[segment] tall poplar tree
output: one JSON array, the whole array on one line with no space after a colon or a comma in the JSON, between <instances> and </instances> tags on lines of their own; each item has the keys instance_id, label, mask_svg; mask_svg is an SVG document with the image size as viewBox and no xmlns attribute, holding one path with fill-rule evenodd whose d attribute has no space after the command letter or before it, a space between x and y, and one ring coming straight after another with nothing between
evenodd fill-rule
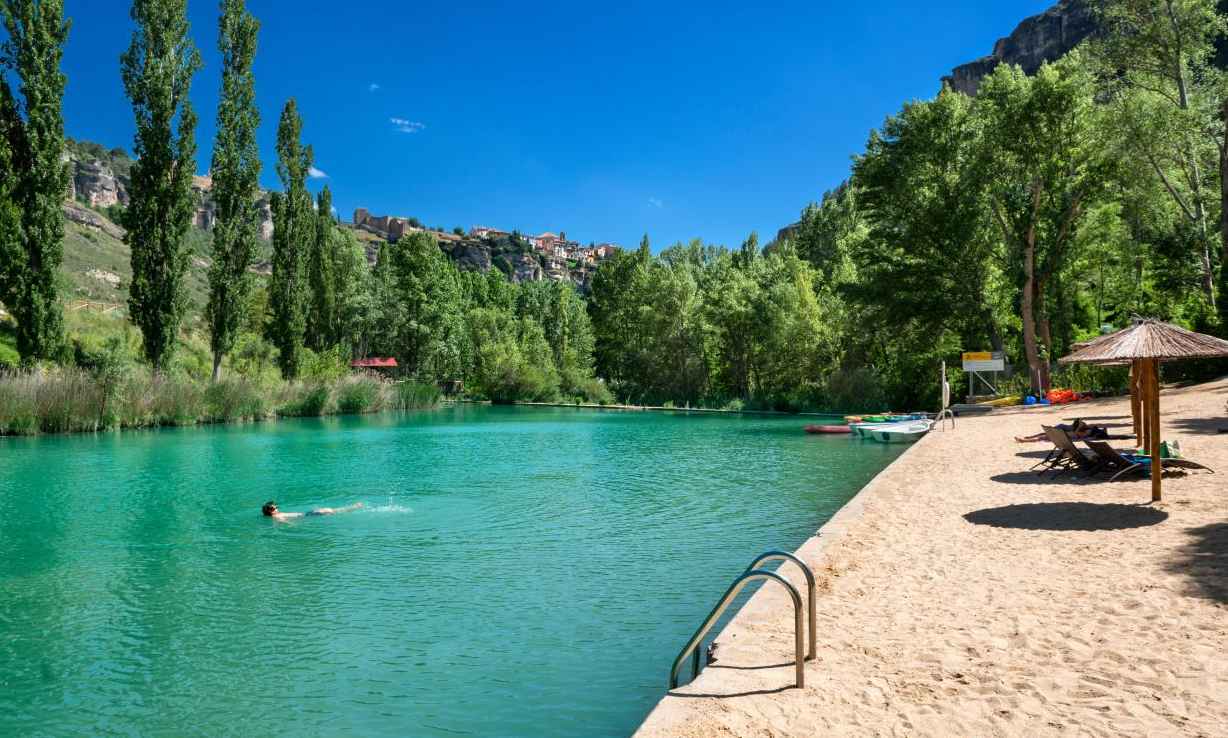
<instances>
[{"instance_id":1,"label":"tall poplar tree","mask_svg":"<svg viewBox=\"0 0 1228 738\"><path fill-rule=\"evenodd\" d=\"M62 259L64 226L61 205L68 188L68 173L62 158L64 144L62 102L66 79L59 68L69 29L60 0L0 0L0 11L8 37L0 55L0 134L7 139L0 165L0 229L0 297L17 321L17 348L24 362L49 357L63 342L62 309L57 299L56 280ZM4 77L5 70L14 72L20 80L20 103Z\"/></svg>"},{"instance_id":2,"label":"tall poplar tree","mask_svg":"<svg viewBox=\"0 0 1228 738\"><path fill-rule=\"evenodd\" d=\"M315 351L325 350L337 342L336 329L336 292L334 260L334 219L332 213L332 198L330 189L325 185L318 197L316 212L316 229L308 265L310 296L307 321L306 344Z\"/></svg>"},{"instance_id":3,"label":"tall poplar tree","mask_svg":"<svg viewBox=\"0 0 1228 738\"><path fill-rule=\"evenodd\" d=\"M306 186L306 179L313 160L312 149L301 145L302 122L295 100L291 99L286 104L280 118L277 141L278 161L277 170L285 192L272 194L272 206L274 223L272 267L273 271L269 289L272 316L268 331L269 338L279 349L279 366L284 378L296 378L300 369L306 325L305 313L306 281L305 261L315 235L311 198Z\"/></svg>"},{"instance_id":4,"label":"tall poplar tree","mask_svg":"<svg viewBox=\"0 0 1228 738\"><path fill-rule=\"evenodd\" d=\"M125 240L131 250L132 279L129 297L130 319L142 330L145 358L157 369L165 368L173 352L176 337L186 306L182 286L189 259L184 239L194 210L192 187L196 153L195 130L197 119L188 97L192 77L202 66L199 53L190 39L185 0L134 0L130 14L136 26L129 49L121 57L122 78L136 121L135 158L131 171L130 202L122 221L127 230Z\"/></svg>"},{"instance_id":5,"label":"tall poplar tree","mask_svg":"<svg viewBox=\"0 0 1228 738\"><path fill-rule=\"evenodd\" d=\"M222 59L222 86L217 115L217 130L211 166L216 216L212 247L213 259L209 271L209 298L206 308L206 317L210 326L214 381L219 380L222 360L233 349L252 286L249 270L254 261L259 225L259 213L256 201L261 165L256 137L259 115L256 105L252 67L257 45L258 23L246 9L244 0L222 0L218 44Z\"/></svg>"}]
</instances>

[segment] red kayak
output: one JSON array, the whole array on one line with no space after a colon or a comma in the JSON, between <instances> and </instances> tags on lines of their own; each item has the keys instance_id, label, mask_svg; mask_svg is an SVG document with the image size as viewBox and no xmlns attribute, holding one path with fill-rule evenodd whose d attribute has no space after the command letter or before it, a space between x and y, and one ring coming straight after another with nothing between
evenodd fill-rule
<instances>
[{"instance_id":1,"label":"red kayak","mask_svg":"<svg viewBox=\"0 0 1228 738\"><path fill-rule=\"evenodd\" d=\"M813 434L846 434L851 433L851 428L846 425L809 425L804 428L806 433Z\"/></svg>"}]
</instances>

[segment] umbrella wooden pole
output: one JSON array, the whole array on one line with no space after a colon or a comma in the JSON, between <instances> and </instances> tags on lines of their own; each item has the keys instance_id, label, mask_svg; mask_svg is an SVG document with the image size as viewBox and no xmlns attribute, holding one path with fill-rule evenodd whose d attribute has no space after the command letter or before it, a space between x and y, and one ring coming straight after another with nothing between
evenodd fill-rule
<instances>
[{"instance_id":1,"label":"umbrella wooden pole","mask_svg":"<svg viewBox=\"0 0 1228 738\"><path fill-rule=\"evenodd\" d=\"M1161 433L1160 429L1159 386L1159 361L1152 358L1149 362L1150 398L1150 409L1151 427L1149 451L1151 458L1152 502L1159 502L1162 498L1162 461L1160 457Z\"/></svg>"},{"instance_id":2,"label":"umbrella wooden pole","mask_svg":"<svg viewBox=\"0 0 1228 738\"><path fill-rule=\"evenodd\" d=\"M1139 447L1145 454L1150 447L1150 434L1151 422L1149 410L1149 399L1150 383L1148 371L1149 363L1144 360L1137 360L1136 364L1137 370L1137 386L1139 409L1140 432L1139 437Z\"/></svg>"},{"instance_id":3,"label":"umbrella wooden pole","mask_svg":"<svg viewBox=\"0 0 1228 738\"><path fill-rule=\"evenodd\" d=\"M1131 409L1133 425L1133 430L1138 448L1144 448L1143 423L1141 408L1140 385L1140 375L1141 369L1139 361L1134 361L1131 365L1129 382Z\"/></svg>"}]
</instances>

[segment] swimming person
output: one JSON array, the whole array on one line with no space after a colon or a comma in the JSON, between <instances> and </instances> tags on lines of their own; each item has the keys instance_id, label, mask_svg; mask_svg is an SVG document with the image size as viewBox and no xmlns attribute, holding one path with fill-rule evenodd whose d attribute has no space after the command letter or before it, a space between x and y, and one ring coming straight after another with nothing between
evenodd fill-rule
<instances>
[{"instance_id":1,"label":"swimming person","mask_svg":"<svg viewBox=\"0 0 1228 738\"><path fill-rule=\"evenodd\" d=\"M274 501L270 500L264 504L261 511L264 516L271 517L275 520L282 522L308 516L321 516L349 512L362 508L364 504L360 502L340 508L318 508L305 512L281 512Z\"/></svg>"}]
</instances>

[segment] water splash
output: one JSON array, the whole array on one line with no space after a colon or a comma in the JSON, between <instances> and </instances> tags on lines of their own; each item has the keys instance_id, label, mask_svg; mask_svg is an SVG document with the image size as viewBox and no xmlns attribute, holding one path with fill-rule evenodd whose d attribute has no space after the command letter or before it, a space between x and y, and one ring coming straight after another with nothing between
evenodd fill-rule
<instances>
[{"instance_id":1,"label":"water splash","mask_svg":"<svg viewBox=\"0 0 1228 738\"><path fill-rule=\"evenodd\" d=\"M363 508L363 511L373 513L397 513L406 514L414 512L410 507L396 504L386 504L382 505L368 506Z\"/></svg>"}]
</instances>

